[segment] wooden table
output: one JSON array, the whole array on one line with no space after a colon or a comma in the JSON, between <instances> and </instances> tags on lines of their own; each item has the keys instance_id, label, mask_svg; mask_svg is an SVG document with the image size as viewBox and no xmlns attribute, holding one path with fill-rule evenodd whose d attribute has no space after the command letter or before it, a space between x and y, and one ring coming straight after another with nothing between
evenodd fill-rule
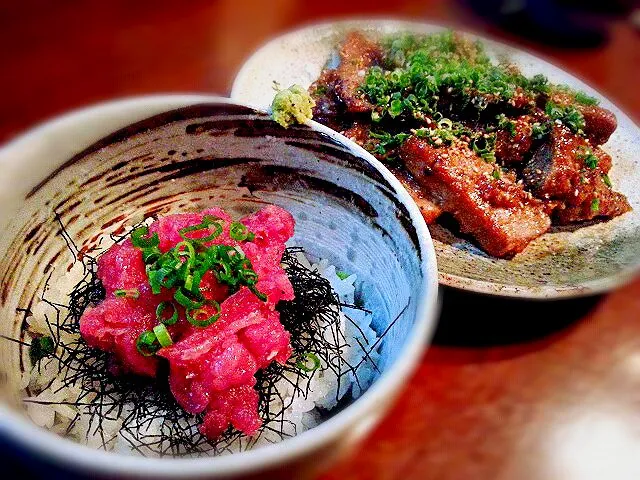
<instances>
[{"instance_id":1,"label":"wooden table","mask_svg":"<svg viewBox=\"0 0 640 480\"><path fill-rule=\"evenodd\" d=\"M351 478L374 479L639 479L640 471L640 280L617 291L599 298L547 303L508 301L444 290L442 319L434 342L393 410L356 453L322 476L323 480ZM233 77L246 57L266 39L288 29L332 16L381 15L445 22L508 40L515 40L473 19L466 10L447 1L399 1L379 5L369 1L341 1L299 2L288 0L238 2L234 0L174 2L113 0L108 2L24 0L0 7L0 142L51 116L76 107L116 97L156 92L229 92ZM640 100L635 83L640 79L640 39L628 24L616 20L609 45L590 51L566 51L519 42L587 80L635 118L640 118Z\"/></svg>"}]
</instances>

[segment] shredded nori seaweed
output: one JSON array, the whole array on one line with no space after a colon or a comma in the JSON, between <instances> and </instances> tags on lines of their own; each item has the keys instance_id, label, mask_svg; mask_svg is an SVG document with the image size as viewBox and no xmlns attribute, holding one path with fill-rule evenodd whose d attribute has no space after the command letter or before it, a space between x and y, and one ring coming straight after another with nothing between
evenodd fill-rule
<instances>
[{"instance_id":1,"label":"shredded nori seaweed","mask_svg":"<svg viewBox=\"0 0 640 480\"><path fill-rule=\"evenodd\" d=\"M277 306L283 326L290 332L293 355L285 365L274 362L268 367L257 372L255 387L259 394L258 412L264 423L256 435L249 437L231 427L215 440L206 439L197 428L204 416L186 413L172 395L168 383L168 365L164 362L156 379L118 373L110 353L88 346L79 334L79 320L86 309L104 299L105 290L97 275L97 259L89 254L78 255L79 251L60 221L61 233L76 262L82 262L85 274L69 295L68 304L57 304L46 299L47 281L42 298L55 312L55 319L46 317L56 348L55 353L38 361L39 369L55 357L59 362L58 378L64 387L79 386L81 393L77 401L68 404L79 408L79 412L68 428L67 434L82 415L89 415L90 420L86 438L100 436L102 448L106 449L112 439L105 435L104 421L123 419L119 432L133 450L145 456L196 456L222 453L251 448L266 431L276 432L280 438L295 435L295 425L284 419L283 412L293 403L293 397L283 398L275 386L286 374L295 392L307 397L306 380L324 369L331 369L338 377L338 388L343 377L350 372L358 383L357 369L363 362L370 362L374 369L379 370L370 355L403 312L398 315L372 345L364 345L356 338L364 358L356 365L349 365L342 354L348 343L340 329L340 309L365 310L360 307L342 304L328 281L317 272L301 264L295 256L303 249L287 248L281 261L295 292L295 300L280 302ZM313 354L323 361L323 368L307 372L295 365L306 354ZM67 343L61 335L61 331L77 335L77 339ZM272 401L278 397L282 406L278 411L272 411ZM29 399L33 403L51 404L64 402L47 402ZM8 338L26 347L28 343ZM346 320L359 328L345 313ZM124 236L111 238L118 243Z\"/></svg>"}]
</instances>

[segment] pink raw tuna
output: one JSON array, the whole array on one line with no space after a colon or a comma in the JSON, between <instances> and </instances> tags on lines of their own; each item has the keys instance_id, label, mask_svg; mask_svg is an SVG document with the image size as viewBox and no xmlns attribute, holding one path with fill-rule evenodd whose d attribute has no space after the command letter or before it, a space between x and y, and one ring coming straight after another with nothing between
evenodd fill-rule
<instances>
[{"instance_id":1,"label":"pink raw tuna","mask_svg":"<svg viewBox=\"0 0 640 480\"><path fill-rule=\"evenodd\" d=\"M268 365L274 358L285 363L291 354L289 335L279 322L278 313L269 310L253 293L244 287L221 304L221 315L217 322L206 328L191 327L193 332L171 347L162 349L158 354L168 359L170 366L170 384L173 395L181 406L191 413L198 413L206 408L211 398L219 392L254 382L253 376L258 369ZM257 329L264 324L267 328Z\"/></svg>"},{"instance_id":2,"label":"pink raw tuna","mask_svg":"<svg viewBox=\"0 0 640 480\"><path fill-rule=\"evenodd\" d=\"M113 353L119 367L128 372L148 376L155 376L158 362L155 357L146 357L139 353L136 347L137 337L145 331L151 329L157 324L155 311L159 302L172 299L172 292L164 291L159 295L153 295L149 286L140 250L133 247L129 239L121 244L115 244L98 259L98 276L101 280L106 292L105 300L95 307L86 310L80 321L80 332L88 345ZM114 292L119 289L138 290L140 294L139 299L119 298L114 296Z\"/></svg>"},{"instance_id":3,"label":"pink raw tuna","mask_svg":"<svg viewBox=\"0 0 640 480\"><path fill-rule=\"evenodd\" d=\"M233 240L229 236L229 223L232 221L230 216L221 209L217 208L212 208L199 213L189 213L172 215L160 218L149 226L149 233L158 233L160 239L160 243L159 247L161 251L165 252L183 240L179 232L181 229L202 223L203 217L207 215L220 218L224 221L222 234L212 241L207 243L207 245L220 244L236 246L239 243ZM201 238L210 234L208 230L188 232L188 238Z\"/></svg>"},{"instance_id":4,"label":"pink raw tuna","mask_svg":"<svg viewBox=\"0 0 640 480\"><path fill-rule=\"evenodd\" d=\"M155 376L158 362L156 357L145 357L138 352L136 346L136 340L141 333L152 328L156 325L155 311L151 313L140 309L135 300L112 297L108 297L97 306L86 310L80 321L80 333L89 346L113 353L118 363L123 369L132 373L148 376Z\"/></svg>"},{"instance_id":5,"label":"pink raw tuna","mask_svg":"<svg viewBox=\"0 0 640 480\"><path fill-rule=\"evenodd\" d=\"M282 364L286 363L291 355L292 351L289 340L290 336L279 321L279 313L270 310L266 314L263 322L249 326L239 333L239 339L251 353L254 357L258 365L258 369L265 368L274 360Z\"/></svg>"},{"instance_id":6,"label":"pink raw tuna","mask_svg":"<svg viewBox=\"0 0 640 480\"><path fill-rule=\"evenodd\" d=\"M258 282L256 286L259 291L267 295L267 302L273 309L279 300L292 300L294 296L293 289L284 270L279 264L285 249L285 242L293 235L295 222L290 213L280 207L269 205L261 210L240 220L255 236L255 240L242 245L243 250L252 263L254 269L258 275Z\"/></svg>"},{"instance_id":7,"label":"pink raw tuna","mask_svg":"<svg viewBox=\"0 0 640 480\"><path fill-rule=\"evenodd\" d=\"M201 433L210 439L214 439L220 435L228 428L229 424L248 435L252 435L257 432L262 423L262 421L257 412L258 407L259 397L252 385L248 384L240 387L234 388L218 394L213 397L211 401L203 423L200 427Z\"/></svg>"},{"instance_id":8,"label":"pink raw tuna","mask_svg":"<svg viewBox=\"0 0 640 480\"><path fill-rule=\"evenodd\" d=\"M293 289L280 263L286 242L293 233L294 221L290 214L279 207L268 206L259 212L244 218L242 222L256 235L253 241L236 242L229 237L230 217L220 209L209 209L201 213L173 215L159 219L148 227L151 233L159 233L161 251L167 251L181 241L180 229L201 223L205 214L223 219L223 234L207 244L240 245L258 275L257 288L269 298L263 303L246 286L227 298L228 287L218 283L212 271L204 275L200 289L205 298L221 302L221 314L217 322L206 328L195 327L186 321L184 310L179 306L179 322L168 328L175 345L159 350L158 355L166 358L170 365L170 386L177 401L188 411L193 413L207 411L201 432L213 440L230 425L250 435L262 424L257 412L258 396L254 388L256 372L274 361L285 363L291 354L289 335L279 321L279 315L274 309L278 301L293 299ZM151 293L140 251L127 240L121 245L112 246L98 261L98 275L107 290L107 298L97 307L87 309L80 323L82 335L89 345L111 352L124 370L153 377L157 372L157 357L143 357L134 346L138 336L156 325L155 309L160 302L173 299L173 290L163 289L159 296ZM112 293L118 289L138 289L140 295L137 300L117 298ZM208 235L207 231L188 233L192 239ZM206 306L205 313L214 314L213 307Z\"/></svg>"},{"instance_id":9,"label":"pink raw tuna","mask_svg":"<svg viewBox=\"0 0 640 480\"><path fill-rule=\"evenodd\" d=\"M115 290L122 289L137 289L142 293L150 290L141 251L133 246L130 239L127 240L121 244L115 244L104 253L98 260L98 269L97 273L106 291L106 298L112 297Z\"/></svg>"}]
</instances>

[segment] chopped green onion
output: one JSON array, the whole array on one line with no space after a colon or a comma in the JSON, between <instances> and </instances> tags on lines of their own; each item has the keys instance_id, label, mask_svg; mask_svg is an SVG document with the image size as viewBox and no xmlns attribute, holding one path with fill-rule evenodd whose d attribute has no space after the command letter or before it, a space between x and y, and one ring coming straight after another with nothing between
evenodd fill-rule
<instances>
[{"instance_id":1,"label":"chopped green onion","mask_svg":"<svg viewBox=\"0 0 640 480\"><path fill-rule=\"evenodd\" d=\"M603 174L602 177L603 182L606 186L610 188L612 187L612 183L608 175L607 174Z\"/></svg>"},{"instance_id":2,"label":"chopped green onion","mask_svg":"<svg viewBox=\"0 0 640 480\"><path fill-rule=\"evenodd\" d=\"M437 122L439 128L444 129L451 130L453 127L453 123L450 119L446 118L443 118Z\"/></svg>"},{"instance_id":3,"label":"chopped green onion","mask_svg":"<svg viewBox=\"0 0 640 480\"><path fill-rule=\"evenodd\" d=\"M157 247L152 247L146 248L142 250L142 256L144 264L150 264L156 262L160 257L163 253Z\"/></svg>"},{"instance_id":4,"label":"chopped green onion","mask_svg":"<svg viewBox=\"0 0 640 480\"><path fill-rule=\"evenodd\" d=\"M248 239L250 232L246 226L239 222L232 222L230 226L229 234L231 238L237 241L243 241Z\"/></svg>"},{"instance_id":5,"label":"chopped green onion","mask_svg":"<svg viewBox=\"0 0 640 480\"><path fill-rule=\"evenodd\" d=\"M178 311L176 306L173 302L169 301L163 301L157 306L156 311L156 317L157 321L166 325L173 325L177 322L178 318ZM172 313L170 317L164 314L165 310L170 306L172 309Z\"/></svg>"},{"instance_id":6,"label":"chopped green onion","mask_svg":"<svg viewBox=\"0 0 640 480\"><path fill-rule=\"evenodd\" d=\"M156 336L154 332L150 331L146 331L139 335L136 341L136 347L139 353L146 357L154 355L160 348L160 345Z\"/></svg>"},{"instance_id":7,"label":"chopped green onion","mask_svg":"<svg viewBox=\"0 0 640 480\"><path fill-rule=\"evenodd\" d=\"M220 314L220 305L215 301L208 301L207 304L216 308L216 313L208 317L206 312L203 308L187 309L186 313L187 319L191 324L197 327L206 327L212 324L219 318Z\"/></svg>"},{"instance_id":8,"label":"chopped green onion","mask_svg":"<svg viewBox=\"0 0 640 480\"><path fill-rule=\"evenodd\" d=\"M309 352L304 354L300 360L295 364L298 368L306 372L311 372L316 370L321 367L321 362L319 358L314 354ZM310 367L308 364L311 360L312 364Z\"/></svg>"},{"instance_id":9,"label":"chopped green onion","mask_svg":"<svg viewBox=\"0 0 640 480\"><path fill-rule=\"evenodd\" d=\"M516 134L516 122L511 120L504 114L499 114L501 115L496 116L498 123L497 127L508 131L511 137L514 137Z\"/></svg>"},{"instance_id":10,"label":"chopped green onion","mask_svg":"<svg viewBox=\"0 0 640 480\"><path fill-rule=\"evenodd\" d=\"M492 173L492 177L497 180L498 179L502 178L501 177L500 169L499 168L495 168Z\"/></svg>"},{"instance_id":11,"label":"chopped green onion","mask_svg":"<svg viewBox=\"0 0 640 480\"><path fill-rule=\"evenodd\" d=\"M496 159L495 154L495 146L496 138L495 134L487 134L479 136L473 139L470 144L474 152L482 158L488 163L495 163Z\"/></svg>"},{"instance_id":12,"label":"chopped green onion","mask_svg":"<svg viewBox=\"0 0 640 480\"><path fill-rule=\"evenodd\" d=\"M404 109L404 105L402 101L401 100L396 98L397 99L392 100L389 105L388 112L391 117L394 118L398 116L402 113Z\"/></svg>"},{"instance_id":13,"label":"chopped green onion","mask_svg":"<svg viewBox=\"0 0 640 480\"><path fill-rule=\"evenodd\" d=\"M575 133L582 134L585 126L584 116L575 106L571 105L562 106L551 101L548 101L545 107L545 113L553 120L558 120Z\"/></svg>"},{"instance_id":14,"label":"chopped green onion","mask_svg":"<svg viewBox=\"0 0 640 480\"><path fill-rule=\"evenodd\" d=\"M43 358L53 355L55 351L55 343L52 337L48 336L41 336L33 339L31 345L29 349L29 355L32 365L34 365Z\"/></svg>"},{"instance_id":15,"label":"chopped green onion","mask_svg":"<svg viewBox=\"0 0 640 480\"><path fill-rule=\"evenodd\" d=\"M199 224L183 228L178 231L181 237L185 240L196 240L205 243L211 241L219 236L224 231L221 223L222 219L209 215L205 215L201 223ZM208 235L203 237L188 237L187 233L204 231L208 231L212 226L215 230Z\"/></svg>"},{"instance_id":16,"label":"chopped green onion","mask_svg":"<svg viewBox=\"0 0 640 480\"><path fill-rule=\"evenodd\" d=\"M165 325L161 323L153 328L153 332L156 338L161 347L168 347L174 344L169 333Z\"/></svg>"},{"instance_id":17,"label":"chopped green onion","mask_svg":"<svg viewBox=\"0 0 640 480\"><path fill-rule=\"evenodd\" d=\"M118 289L113 292L115 297L124 298L138 299L140 295L140 293L138 289Z\"/></svg>"},{"instance_id":18,"label":"chopped green onion","mask_svg":"<svg viewBox=\"0 0 640 480\"><path fill-rule=\"evenodd\" d=\"M186 263L187 261L188 269L192 267L195 261L196 254L194 245L189 241L181 241L172 249L175 253L176 259L180 259L182 256L187 258ZM182 249L184 246L184 250Z\"/></svg>"},{"instance_id":19,"label":"chopped green onion","mask_svg":"<svg viewBox=\"0 0 640 480\"><path fill-rule=\"evenodd\" d=\"M185 278L185 288L194 295L197 296L199 295L199 290L200 284L204 275L208 270L208 265L206 264L199 267L200 268L193 273L190 278ZM188 287L189 282L191 285L191 287Z\"/></svg>"},{"instance_id":20,"label":"chopped green onion","mask_svg":"<svg viewBox=\"0 0 640 480\"><path fill-rule=\"evenodd\" d=\"M174 299L181 305L187 309L198 309L204 305L204 300L200 300L189 298L190 292L183 288L178 288L174 294Z\"/></svg>"},{"instance_id":21,"label":"chopped green onion","mask_svg":"<svg viewBox=\"0 0 640 480\"><path fill-rule=\"evenodd\" d=\"M257 290L255 286L249 286L249 289L263 302L267 300L267 295Z\"/></svg>"},{"instance_id":22,"label":"chopped green onion","mask_svg":"<svg viewBox=\"0 0 640 480\"><path fill-rule=\"evenodd\" d=\"M594 198L591 202L591 211L594 212L599 212L600 208L600 202L599 198Z\"/></svg>"},{"instance_id":23,"label":"chopped green onion","mask_svg":"<svg viewBox=\"0 0 640 480\"><path fill-rule=\"evenodd\" d=\"M159 244L159 238L158 233L154 233L151 237L148 237L149 231L147 226L142 226L137 228L131 232L131 238L133 246L137 248L143 249L157 247Z\"/></svg>"},{"instance_id":24,"label":"chopped green onion","mask_svg":"<svg viewBox=\"0 0 640 480\"><path fill-rule=\"evenodd\" d=\"M576 101L577 102L581 104L587 106L591 106L596 105L600 102L597 99L582 92L578 91L579 92L576 92L574 97Z\"/></svg>"},{"instance_id":25,"label":"chopped green onion","mask_svg":"<svg viewBox=\"0 0 640 480\"><path fill-rule=\"evenodd\" d=\"M350 276L350 274L345 272L337 271L336 270L336 275L342 280L344 280Z\"/></svg>"},{"instance_id":26,"label":"chopped green onion","mask_svg":"<svg viewBox=\"0 0 640 480\"><path fill-rule=\"evenodd\" d=\"M598 166L599 161L598 157L592 154L588 154L584 160L585 165L590 169L594 169Z\"/></svg>"},{"instance_id":27,"label":"chopped green onion","mask_svg":"<svg viewBox=\"0 0 640 480\"><path fill-rule=\"evenodd\" d=\"M172 269L168 269L164 267L157 270L147 269L147 274L152 290L152 294L158 294L161 292L161 288L163 284L163 280L172 272Z\"/></svg>"},{"instance_id":28,"label":"chopped green onion","mask_svg":"<svg viewBox=\"0 0 640 480\"><path fill-rule=\"evenodd\" d=\"M532 136L534 140L540 140L551 132L552 126L551 122L538 123L540 122L535 122L532 126Z\"/></svg>"},{"instance_id":29,"label":"chopped green onion","mask_svg":"<svg viewBox=\"0 0 640 480\"><path fill-rule=\"evenodd\" d=\"M220 282L230 287L231 294L246 285L262 302L267 300L266 296L257 290L256 285L259 278L241 247L228 245L218 245L206 246L205 242L221 234L223 230L221 219L206 214L200 224L183 228L179 232L184 240L180 242L166 252L161 252L157 245L143 249L143 256L147 277L153 294L160 294L164 288L173 289L173 302L161 302L156 309L156 319L165 326L175 324L179 318L178 304L185 308L188 318L194 325L205 326L214 322L220 314L220 307L216 302L218 313L203 319L206 314L202 309L207 302L199 288L203 278L208 271ZM230 236L237 240L253 240L256 236L248 230L246 226L238 222L231 222L230 227ZM194 232L201 232L195 235L207 235L199 238L190 238ZM144 352L150 350L143 345Z\"/></svg>"}]
</instances>

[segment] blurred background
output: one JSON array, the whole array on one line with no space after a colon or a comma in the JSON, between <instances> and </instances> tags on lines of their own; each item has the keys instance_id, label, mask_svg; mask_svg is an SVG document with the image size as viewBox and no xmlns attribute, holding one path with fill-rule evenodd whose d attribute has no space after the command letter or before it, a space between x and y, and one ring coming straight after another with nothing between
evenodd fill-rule
<instances>
[{"instance_id":1,"label":"blurred background","mask_svg":"<svg viewBox=\"0 0 640 480\"><path fill-rule=\"evenodd\" d=\"M640 413L640 338L637 325L640 285L640 281L603 297L545 304L498 301L445 289L441 321L434 343L394 410L357 453L321 478L327 480L351 478L408 479L437 478L564 479L639 478ZM3 0L0 5L0 145L43 120L68 110L117 97L164 92L201 92L228 95L234 78L244 61L264 42L284 32L314 22L353 17L390 17L443 24L500 40L531 51L586 81L638 122L640 118L640 6L637 0L401 0L383 2L354 0L295 1L221 0L108 0ZM13 453L0 443L0 461L10 466ZM20 478L30 478L20 465Z\"/></svg>"},{"instance_id":2,"label":"blurred background","mask_svg":"<svg viewBox=\"0 0 640 480\"><path fill-rule=\"evenodd\" d=\"M640 116L640 97L633 83L640 78L640 15L636 0L448 0L400 0L383 2L354 0L320 1L274 0L268 2L256 0L125 1L67 0L63 2L41 0L1 1L0 8L0 92L0 144L5 142L29 126L68 109L115 97L156 92L212 92L228 95L234 76L246 58L260 45L271 37L304 24L339 17L375 16L394 17L441 23L483 34L524 47L545 57L591 84L637 120Z\"/></svg>"}]
</instances>

